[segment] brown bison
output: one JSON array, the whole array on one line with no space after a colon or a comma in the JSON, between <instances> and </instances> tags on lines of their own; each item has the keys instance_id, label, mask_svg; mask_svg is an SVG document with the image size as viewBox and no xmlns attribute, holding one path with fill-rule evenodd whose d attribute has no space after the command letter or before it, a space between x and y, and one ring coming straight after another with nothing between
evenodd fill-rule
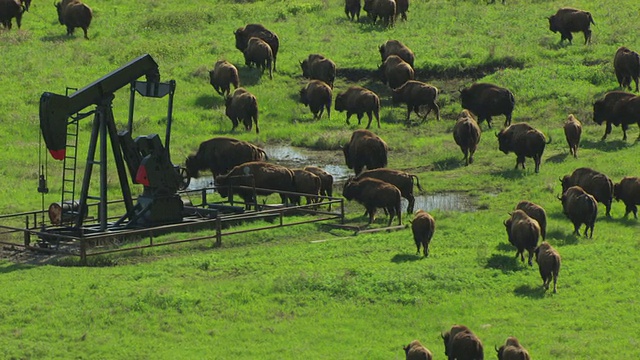
<instances>
[{"instance_id":1,"label":"brown bison","mask_svg":"<svg viewBox=\"0 0 640 360\"><path fill-rule=\"evenodd\" d=\"M311 172L301 169L292 169L294 174L295 192L309 195L305 195L307 205L318 202L318 198L321 188L321 179L316 175ZM301 196L296 194L297 195L289 195L290 202L296 205L301 205Z\"/></svg>"},{"instance_id":2,"label":"brown bison","mask_svg":"<svg viewBox=\"0 0 640 360\"><path fill-rule=\"evenodd\" d=\"M571 43L573 38L572 32L583 32L586 44L590 42L592 32L590 29L590 24L596 25L590 12L588 12L572 8L560 8L556 13L548 18L550 31L555 33L560 31L561 37L560 43L561 42L566 39Z\"/></svg>"},{"instance_id":3,"label":"brown bison","mask_svg":"<svg viewBox=\"0 0 640 360\"><path fill-rule=\"evenodd\" d=\"M222 197L229 197L232 192L238 194L243 200L247 209L250 209L252 204L256 204L256 199L254 195L269 195L275 192L279 192L282 203L286 204L288 195L284 192L291 192L295 191L294 174L290 169L279 165L258 161L244 163L234 167L229 173L215 177L215 185L217 190ZM249 188L235 188L231 191L230 188L239 186L247 187ZM253 187L255 187L255 194Z\"/></svg>"},{"instance_id":4,"label":"brown bison","mask_svg":"<svg viewBox=\"0 0 640 360\"><path fill-rule=\"evenodd\" d=\"M398 56L407 63L413 68L414 66L415 56L412 50L398 40L388 40L379 47L379 51L381 55L381 61L384 63L387 58L392 55L396 55Z\"/></svg>"},{"instance_id":5,"label":"brown bison","mask_svg":"<svg viewBox=\"0 0 640 360\"><path fill-rule=\"evenodd\" d=\"M214 177L220 175L225 174L236 166L247 162L263 160L267 158L266 154L264 150L248 142L226 137L216 137L200 143L196 153L187 157L185 165L187 171L187 175L192 178L198 178L201 170L210 170Z\"/></svg>"},{"instance_id":6,"label":"brown bison","mask_svg":"<svg viewBox=\"0 0 640 360\"><path fill-rule=\"evenodd\" d=\"M428 213L421 209L416 211L412 225L412 230L414 241L418 250L416 254L420 254L421 245L423 249L423 254L426 258L429 254L429 246L432 238L435 231L435 219Z\"/></svg>"},{"instance_id":7,"label":"brown bison","mask_svg":"<svg viewBox=\"0 0 640 360\"><path fill-rule=\"evenodd\" d=\"M623 140L626 140L626 135L629 125L636 123L640 130L640 96L633 96L620 99L614 106L612 116L614 124L618 123L621 125L623 132ZM640 132L637 139L640 140Z\"/></svg>"},{"instance_id":8,"label":"brown bison","mask_svg":"<svg viewBox=\"0 0 640 360\"><path fill-rule=\"evenodd\" d=\"M369 178L374 178L395 185L401 192L401 196L408 201L407 213L412 213L414 209L415 199L413 194L414 180L415 178L415 183L420 191L424 191L421 187L417 176L403 171L384 168L377 168L375 169L367 170L357 175L356 179Z\"/></svg>"},{"instance_id":9,"label":"brown bison","mask_svg":"<svg viewBox=\"0 0 640 360\"><path fill-rule=\"evenodd\" d=\"M460 90L460 97L462 108L467 109L477 116L479 125L486 119L489 129L492 125L492 116L505 115L505 119L504 126L510 126L515 103L515 99L513 93L509 90L490 83L477 83Z\"/></svg>"},{"instance_id":10,"label":"brown bison","mask_svg":"<svg viewBox=\"0 0 640 360\"><path fill-rule=\"evenodd\" d=\"M236 41L236 48L244 53L245 49L247 48L249 39L252 37L258 37L267 43L271 48L273 60L273 71L276 71L276 65L279 46L279 40L277 35L264 27L262 24L249 24L244 27L237 29L234 33Z\"/></svg>"},{"instance_id":11,"label":"brown bison","mask_svg":"<svg viewBox=\"0 0 640 360\"><path fill-rule=\"evenodd\" d=\"M530 360L531 358L527 350L520 344L519 340L515 337L508 337L505 342L499 349L494 346L499 360Z\"/></svg>"},{"instance_id":12,"label":"brown bison","mask_svg":"<svg viewBox=\"0 0 640 360\"><path fill-rule=\"evenodd\" d=\"M233 125L232 130L235 130L239 123L243 123L247 131L251 131L252 127L252 122L255 123L256 133L259 133L258 120L258 105L256 97L245 89L243 88L237 88L232 95L225 98L225 104L226 108L225 113L227 117L231 120Z\"/></svg>"},{"instance_id":13,"label":"brown bison","mask_svg":"<svg viewBox=\"0 0 640 360\"><path fill-rule=\"evenodd\" d=\"M525 157L533 158L535 166L535 172L538 173L545 146L551 142L551 137L547 143L543 133L533 128L529 125L525 123L511 125L503 129L496 135L499 143L499 150L506 154L513 151L517 157L515 169L520 165L525 169Z\"/></svg>"},{"instance_id":14,"label":"brown bison","mask_svg":"<svg viewBox=\"0 0 640 360\"><path fill-rule=\"evenodd\" d=\"M548 291L551 280L553 280L553 292L557 294L557 280L561 264L561 258L558 252L548 243L544 241L535 249L536 261L538 264L541 277L543 281L543 288Z\"/></svg>"},{"instance_id":15,"label":"brown bison","mask_svg":"<svg viewBox=\"0 0 640 360\"><path fill-rule=\"evenodd\" d=\"M610 91L601 99L595 101L593 107L594 111L593 116L593 120L599 125L606 121L606 128L602 140L605 140L607 136L611 133L612 125L617 126L621 124L621 119L618 118L617 114L614 114L614 110L618 102L634 97L633 94L621 91ZM623 140L626 140L626 135L627 125L623 125Z\"/></svg>"},{"instance_id":16,"label":"brown bison","mask_svg":"<svg viewBox=\"0 0 640 360\"><path fill-rule=\"evenodd\" d=\"M351 86L344 92L338 93L335 99L335 111L347 111L347 116L346 121L349 126L350 124L349 120L352 114L356 114L358 119L358 125L360 125L362 117L366 113L369 120L366 128L369 129L372 121L372 117L375 116L378 128L380 128L380 119L379 115L380 107L380 101L378 95L372 91L359 86Z\"/></svg>"},{"instance_id":17,"label":"brown bison","mask_svg":"<svg viewBox=\"0 0 640 360\"><path fill-rule=\"evenodd\" d=\"M637 212L637 207L636 205L640 204L640 178L636 177L624 177L619 183L614 184L614 196L617 201L623 201L626 208L624 217L626 218L630 212L633 212L635 219L638 219Z\"/></svg>"},{"instance_id":18,"label":"brown bison","mask_svg":"<svg viewBox=\"0 0 640 360\"><path fill-rule=\"evenodd\" d=\"M0 0L0 24L6 29L10 30L12 27L12 19L15 18L19 30L21 26L21 21L23 14L26 10L26 7L18 0Z\"/></svg>"},{"instance_id":19,"label":"brown bison","mask_svg":"<svg viewBox=\"0 0 640 360\"><path fill-rule=\"evenodd\" d=\"M268 68L270 80L272 77L272 73L273 55L272 50L268 43L257 37L251 37L248 41L247 46L243 53L245 61L245 65L250 66L254 65L258 68L262 69L262 74Z\"/></svg>"},{"instance_id":20,"label":"brown bison","mask_svg":"<svg viewBox=\"0 0 640 360\"><path fill-rule=\"evenodd\" d=\"M343 189L343 196L348 200L355 200L364 206L369 216L369 225L373 222L377 208L384 208L389 215L389 221L387 226L390 226L395 215L398 219L398 225L401 225L401 194L399 189L393 185L377 179L371 178L356 179L350 178L346 183Z\"/></svg>"},{"instance_id":21,"label":"brown bison","mask_svg":"<svg viewBox=\"0 0 640 360\"><path fill-rule=\"evenodd\" d=\"M396 19L400 14L402 19L402 20L406 21L407 19L407 14L409 6L409 0L396 0Z\"/></svg>"},{"instance_id":22,"label":"brown bison","mask_svg":"<svg viewBox=\"0 0 640 360\"><path fill-rule=\"evenodd\" d=\"M635 81L635 91L639 92L638 84L640 76L640 54L625 47L620 47L616 52L614 59L614 68L617 80L621 88L631 90L631 81Z\"/></svg>"},{"instance_id":23,"label":"brown bison","mask_svg":"<svg viewBox=\"0 0 640 360\"><path fill-rule=\"evenodd\" d=\"M433 356L432 353L417 340L413 340L409 345L403 347L406 356L406 360L432 360Z\"/></svg>"},{"instance_id":24,"label":"brown bison","mask_svg":"<svg viewBox=\"0 0 640 360\"><path fill-rule=\"evenodd\" d=\"M393 25L396 15L396 0L365 0L363 9L373 21L374 25L378 17L382 20L385 26Z\"/></svg>"},{"instance_id":25,"label":"brown bison","mask_svg":"<svg viewBox=\"0 0 640 360\"><path fill-rule=\"evenodd\" d=\"M566 139L569 147L570 153L572 155L576 158L581 136L582 128L581 122L572 114L569 115L563 127Z\"/></svg>"},{"instance_id":26,"label":"brown bison","mask_svg":"<svg viewBox=\"0 0 640 360\"><path fill-rule=\"evenodd\" d=\"M540 236L540 227L537 221L531 217L523 210L517 209L512 212L510 218L504 221L505 228L508 235L508 239L511 244L515 246L517 250L516 257L520 256L522 262L524 262L524 251L528 250L528 264L532 267L532 258Z\"/></svg>"},{"instance_id":27,"label":"brown bison","mask_svg":"<svg viewBox=\"0 0 640 360\"><path fill-rule=\"evenodd\" d=\"M345 0L345 13L348 19L349 18L352 22L356 17L358 22L359 20L361 5L360 0Z\"/></svg>"},{"instance_id":28,"label":"brown bison","mask_svg":"<svg viewBox=\"0 0 640 360\"><path fill-rule=\"evenodd\" d=\"M408 81L414 79L415 73L411 65L398 56L396 55L389 55L384 61L382 65L379 68L380 75L383 83L388 84L390 88L394 89L400 87Z\"/></svg>"},{"instance_id":29,"label":"brown bison","mask_svg":"<svg viewBox=\"0 0 640 360\"><path fill-rule=\"evenodd\" d=\"M456 143L460 148L464 155L464 159L466 166L473 162L473 157L481 137L481 129L469 111L465 109L461 113L453 129L453 136Z\"/></svg>"},{"instance_id":30,"label":"brown bison","mask_svg":"<svg viewBox=\"0 0 640 360\"><path fill-rule=\"evenodd\" d=\"M441 336L444 342L445 350L445 354L448 360L480 360L484 359L483 345L479 338L467 327L463 325L455 325Z\"/></svg>"},{"instance_id":31,"label":"brown bison","mask_svg":"<svg viewBox=\"0 0 640 360\"><path fill-rule=\"evenodd\" d=\"M360 129L353 132L349 142L345 144L342 148L346 164L349 169L354 169L356 175L360 174L365 166L368 170L382 168L387 166L388 147L386 142L369 130Z\"/></svg>"},{"instance_id":32,"label":"brown bison","mask_svg":"<svg viewBox=\"0 0 640 360\"><path fill-rule=\"evenodd\" d=\"M440 113L439 108L436 102L439 92L437 88L431 85L421 82L413 80L409 80L399 87L400 88L393 89L392 100L393 104L403 103L407 103L407 113L406 122L408 123L412 111L422 118L422 122L426 120L427 115L434 109L438 122L440 119ZM428 109L424 115L420 115L419 110L421 106L426 106Z\"/></svg>"},{"instance_id":33,"label":"brown bison","mask_svg":"<svg viewBox=\"0 0 640 360\"><path fill-rule=\"evenodd\" d=\"M570 220L574 226L574 233L576 236L580 236L579 229L582 224L585 224L584 236L586 236L590 229L590 233L589 237L592 237L597 214L597 203L595 198L584 190L579 186L571 186L565 191L559 199L562 203L563 208L563 212Z\"/></svg>"},{"instance_id":34,"label":"brown bison","mask_svg":"<svg viewBox=\"0 0 640 360\"><path fill-rule=\"evenodd\" d=\"M314 174L320 178L321 182L320 195L323 196L332 197L333 191L333 184L334 180L332 175L324 170L318 167L314 166L307 166L303 169ZM320 198L320 202L324 199ZM330 206L331 209L331 203Z\"/></svg>"},{"instance_id":35,"label":"brown bison","mask_svg":"<svg viewBox=\"0 0 640 360\"><path fill-rule=\"evenodd\" d=\"M67 35L72 35L76 27L77 28L81 28L84 33L84 38L88 39L87 31L91 23L92 17L92 10L90 7L78 0L62 0L62 1L54 4L57 10L59 23L66 26L67 30Z\"/></svg>"},{"instance_id":36,"label":"brown bison","mask_svg":"<svg viewBox=\"0 0 640 360\"><path fill-rule=\"evenodd\" d=\"M330 120L330 111L332 99L332 88L321 80L311 80L307 85L300 90L300 102L309 107L313 114L313 119L320 119L325 109L327 110L327 116Z\"/></svg>"},{"instance_id":37,"label":"brown bison","mask_svg":"<svg viewBox=\"0 0 640 360\"><path fill-rule=\"evenodd\" d=\"M546 226L547 222L546 217L546 211L540 206L534 203L529 201L523 200L516 205L515 209L524 211L527 215L534 219L538 222L540 229L540 234L543 240L546 239Z\"/></svg>"},{"instance_id":38,"label":"brown bison","mask_svg":"<svg viewBox=\"0 0 640 360\"><path fill-rule=\"evenodd\" d=\"M610 218L610 211L613 198L614 189L612 180L604 174L590 168L582 167L573 171L571 175L566 175L560 179L562 186L562 191L564 192L572 186L580 186L585 191L590 194L599 202L605 205L606 209L606 216Z\"/></svg>"},{"instance_id":39,"label":"brown bison","mask_svg":"<svg viewBox=\"0 0 640 360\"><path fill-rule=\"evenodd\" d=\"M218 60L215 64L213 70L209 71L210 84L211 84L216 92L224 97L230 94L230 86L233 85L236 90L239 86L239 77L237 68L232 64L225 60Z\"/></svg>"},{"instance_id":40,"label":"brown bison","mask_svg":"<svg viewBox=\"0 0 640 360\"><path fill-rule=\"evenodd\" d=\"M336 75L336 64L331 60L319 54L312 54L300 63L301 68L303 72L303 77L311 79L320 80L324 82L333 88Z\"/></svg>"}]
</instances>

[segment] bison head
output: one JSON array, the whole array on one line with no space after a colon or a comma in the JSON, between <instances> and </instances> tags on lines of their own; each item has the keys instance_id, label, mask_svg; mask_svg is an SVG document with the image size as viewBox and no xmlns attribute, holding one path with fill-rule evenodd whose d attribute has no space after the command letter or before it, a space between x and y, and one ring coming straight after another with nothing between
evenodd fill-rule
<instances>
[{"instance_id":1,"label":"bison head","mask_svg":"<svg viewBox=\"0 0 640 360\"><path fill-rule=\"evenodd\" d=\"M613 194L616 201L620 201L623 195L622 192L622 184L620 183L615 183L613 189Z\"/></svg>"},{"instance_id":2,"label":"bison head","mask_svg":"<svg viewBox=\"0 0 640 360\"><path fill-rule=\"evenodd\" d=\"M460 99L462 108L465 109L469 109L473 107L471 103L472 99L469 88L465 88L460 90L459 89L460 95Z\"/></svg>"},{"instance_id":3,"label":"bison head","mask_svg":"<svg viewBox=\"0 0 640 360\"><path fill-rule=\"evenodd\" d=\"M560 179L561 184L563 193L570 187L572 186L570 180L570 176L568 175L566 175Z\"/></svg>"},{"instance_id":4,"label":"bison head","mask_svg":"<svg viewBox=\"0 0 640 360\"><path fill-rule=\"evenodd\" d=\"M299 91L300 98L300 102L304 104L306 107L309 103L309 100L307 96L307 91L306 86Z\"/></svg>"},{"instance_id":5,"label":"bison head","mask_svg":"<svg viewBox=\"0 0 640 360\"><path fill-rule=\"evenodd\" d=\"M350 160L350 153L349 149L350 143L346 143L342 148L345 160L345 162L348 168L351 169L353 168L353 165Z\"/></svg>"},{"instance_id":6,"label":"bison head","mask_svg":"<svg viewBox=\"0 0 640 360\"><path fill-rule=\"evenodd\" d=\"M441 337L443 340L445 348L445 355L448 356L449 348L449 346L450 332L448 331L444 333L441 333Z\"/></svg>"},{"instance_id":7,"label":"bison head","mask_svg":"<svg viewBox=\"0 0 640 360\"><path fill-rule=\"evenodd\" d=\"M359 189L358 184L354 179L350 177L346 182L344 186L342 194L347 200L351 200L356 197L358 196Z\"/></svg>"},{"instance_id":8,"label":"bison head","mask_svg":"<svg viewBox=\"0 0 640 360\"><path fill-rule=\"evenodd\" d=\"M191 178L198 178L199 176L199 171L200 169L198 165L197 157L194 155L189 155L186 160L185 163L186 170L187 172L187 176Z\"/></svg>"},{"instance_id":9,"label":"bison head","mask_svg":"<svg viewBox=\"0 0 640 360\"><path fill-rule=\"evenodd\" d=\"M505 346L506 345L503 345L499 348L497 348L494 344L494 349L496 350L498 359L501 360L503 359L503 354Z\"/></svg>"},{"instance_id":10,"label":"bison head","mask_svg":"<svg viewBox=\"0 0 640 360\"><path fill-rule=\"evenodd\" d=\"M234 33L236 41L236 48L241 51L242 51L243 53L247 46L247 42L248 40L244 32L244 28L238 28Z\"/></svg>"},{"instance_id":11,"label":"bison head","mask_svg":"<svg viewBox=\"0 0 640 360\"><path fill-rule=\"evenodd\" d=\"M509 137L505 132L504 128L503 130L496 134L499 144L499 150L506 154L508 154L511 149L511 145Z\"/></svg>"},{"instance_id":12,"label":"bison head","mask_svg":"<svg viewBox=\"0 0 640 360\"><path fill-rule=\"evenodd\" d=\"M214 180L214 184L216 189L220 195L220 196L224 197L228 197L229 195L229 187L226 185L230 185L228 181L227 175L220 175L215 177Z\"/></svg>"},{"instance_id":13,"label":"bison head","mask_svg":"<svg viewBox=\"0 0 640 360\"><path fill-rule=\"evenodd\" d=\"M61 2L56 2L58 3L54 3L54 5L56 8L58 16L59 23L62 25L64 25L64 21L62 15L62 6Z\"/></svg>"},{"instance_id":14,"label":"bison head","mask_svg":"<svg viewBox=\"0 0 640 360\"><path fill-rule=\"evenodd\" d=\"M342 111L346 110L346 105L345 94L341 93L339 93L336 97L335 101L335 105L334 107L336 111Z\"/></svg>"},{"instance_id":15,"label":"bison head","mask_svg":"<svg viewBox=\"0 0 640 360\"><path fill-rule=\"evenodd\" d=\"M553 15L547 18L549 22L549 30L555 33L560 30L558 25L559 25L557 20L556 15Z\"/></svg>"},{"instance_id":16,"label":"bison head","mask_svg":"<svg viewBox=\"0 0 640 360\"><path fill-rule=\"evenodd\" d=\"M395 106L396 105L402 102L404 98L403 93L403 87L399 87L401 88L392 89L392 102Z\"/></svg>"},{"instance_id":17,"label":"bison head","mask_svg":"<svg viewBox=\"0 0 640 360\"><path fill-rule=\"evenodd\" d=\"M604 102L605 101L599 100L594 103L593 108L593 121L599 125L601 125L605 119L605 106Z\"/></svg>"},{"instance_id":18,"label":"bison head","mask_svg":"<svg viewBox=\"0 0 640 360\"><path fill-rule=\"evenodd\" d=\"M309 63L307 59L306 59L301 62L300 61L300 66L303 72L303 77L308 78L310 78Z\"/></svg>"}]
</instances>

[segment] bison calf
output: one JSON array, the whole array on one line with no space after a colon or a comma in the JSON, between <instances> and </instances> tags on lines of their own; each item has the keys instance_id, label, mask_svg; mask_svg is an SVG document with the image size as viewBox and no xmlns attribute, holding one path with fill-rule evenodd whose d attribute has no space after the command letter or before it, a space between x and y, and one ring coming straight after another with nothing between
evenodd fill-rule
<instances>
[{"instance_id":1,"label":"bison calf","mask_svg":"<svg viewBox=\"0 0 640 360\"><path fill-rule=\"evenodd\" d=\"M332 98L332 91L330 86L320 80L311 80L305 87L300 90L300 102L309 107L313 115L313 119L320 119L325 109L327 110L327 116L330 120L330 113Z\"/></svg>"},{"instance_id":2,"label":"bison calf","mask_svg":"<svg viewBox=\"0 0 640 360\"><path fill-rule=\"evenodd\" d=\"M631 81L635 81L635 92L639 91L638 85L640 74L640 54L625 47L620 47L616 52L614 59L614 68L617 80L622 89L628 88L631 91Z\"/></svg>"},{"instance_id":3,"label":"bison calf","mask_svg":"<svg viewBox=\"0 0 640 360\"><path fill-rule=\"evenodd\" d=\"M401 225L401 194L399 189L393 185L377 179L368 178L358 180L349 179L345 185L343 191L343 196L348 200L355 200L365 206L366 211L369 215L369 225L373 222L377 208L382 208L386 210L389 215L389 221L387 226L391 226L394 216L398 216L398 225Z\"/></svg>"},{"instance_id":4,"label":"bison calf","mask_svg":"<svg viewBox=\"0 0 640 360\"><path fill-rule=\"evenodd\" d=\"M232 131L235 130L239 123L243 123L247 131L251 131L253 122L255 125L257 134L259 133L258 118L258 104L255 96L243 88L237 88L231 96L227 96L225 100L225 113L233 123Z\"/></svg>"},{"instance_id":5,"label":"bison calf","mask_svg":"<svg viewBox=\"0 0 640 360\"><path fill-rule=\"evenodd\" d=\"M614 196L617 201L623 201L626 208L624 217L626 218L630 212L633 212L635 219L638 219L637 212L637 207L640 203L640 178L636 177L624 177L620 182L614 185Z\"/></svg>"},{"instance_id":6,"label":"bison calf","mask_svg":"<svg viewBox=\"0 0 640 360\"><path fill-rule=\"evenodd\" d=\"M419 340L414 340L408 345L403 347L406 356L406 360L432 360L433 356L430 350L429 350L421 344Z\"/></svg>"},{"instance_id":7,"label":"bison calf","mask_svg":"<svg viewBox=\"0 0 640 360\"><path fill-rule=\"evenodd\" d=\"M530 360L531 358L527 350L520 344L519 340L515 337L508 337L505 342L500 348L494 347L497 353L498 360Z\"/></svg>"},{"instance_id":8,"label":"bison calf","mask_svg":"<svg viewBox=\"0 0 640 360\"><path fill-rule=\"evenodd\" d=\"M209 71L210 83L216 92L224 97L230 94L230 86L233 85L236 90L239 86L239 77L237 68L232 64L225 60L218 60L215 64L213 70Z\"/></svg>"},{"instance_id":9,"label":"bison calf","mask_svg":"<svg viewBox=\"0 0 640 360\"><path fill-rule=\"evenodd\" d=\"M409 123L410 115L412 111L422 118L421 122L425 121L427 116L432 110L435 111L438 122L440 119L440 113L439 108L436 102L439 92L437 88L431 85L422 82L411 80L406 82L398 88L392 90L393 92L392 99L393 103L407 103L407 111L406 122ZM428 109L424 115L420 115L419 110L421 106L426 106Z\"/></svg>"},{"instance_id":10,"label":"bison calf","mask_svg":"<svg viewBox=\"0 0 640 360\"><path fill-rule=\"evenodd\" d=\"M571 186L565 191L559 199L562 203L563 208L563 212L570 220L574 226L574 233L576 236L580 236L579 230L581 225L585 224L584 236L587 236L589 230L591 239L597 215L597 203L594 197L586 192L579 186Z\"/></svg>"},{"instance_id":11,"label":"bison calf","mask_svg":"<svg viewBox=\"0 0 640 360\"><path fill-rule=\"evenodd\" d=\"M369 130L360 129L353 132L349 142L345 144L342 148L346 164L349 169L354 169L356 175L361 173L365 166L368 170L387 167L388 147L386 142Z\"/></svg>"},{"instance_id":12,"label":"bison calf","mask_svg":"<svg viewBox=\"0 0 640 360\"><path fill-rule=\"evenodd\" d=\"M473 162L473 157L481 136L481 129L469 111L465 109L460 115L453 129L453 136L456 143L460 148L464 155L464 159L466 166Z\"/></svg>"},{"instance_id":13,"label":"bison calf","mask_svg":"<svg viewBox=\"0 0 640 360\"><path fill-rule=\"evenodd\" d=\"M338 93L335 100L335 111L347 111L347 116L346 121L349 126L350 124L349 120L352 114L356 114L358 119L358 125L360 125L362 117L366 113L368 117L368 123L366 128L369 129L374 115L376 119L378 128L380 128L380 119L379 115L380 107L380 101L378 95L372 91L359 86L352 86L342 93Z\"/></svg>"},{"instance_id":14,"label":"bison calf","mask_svg":"<svg viewBox=\"0 0 640 360\"><path fill-rule=\"evenodd\" d=\"M324 170L318 167L314 166L307 166L303 169L314 174L320 178L321 182L320 195L323 196L332 197L333 191L333 184L334 180L332 175ZM323 198L321 197L319 201L322 202ZM331 203L328 208L331 209Z\"/></svg>"},{"instance_id":15,"label":"bison calf","mask_svg":"<svg viewBox=\"0 0 640 360\"><path fill-rule=\"evenodd\" d=\"M579 120L572 114L570 114L563 127L565 136L569 147L570 154L577 158L577 153L580 141L582 129L582 126Z\"/></svg>"},{"instance_id":16,"label":"bison calf","mask_svg":"<svg viewBox=\"0 0 640 360\"><path fill-rule=\"evenodd\" d=\"M273 53L271 48L267 42L257 37L251 37L248 41L247 46L243 53L245 61L245 65L249 66L254 65L258 68L262 69L262 73L268 69L270 79L274 78L272 77L273 68L272 66L273 62Z\"/></svg>"},{"instance_id":17,"label":"bison calf","mask_svg":"<svg viewBox=\"0 0 640 360\"><path fill-rule=\"evenodd\" d=\"M548 290L550 285L551 280L553 280L553 292L557 294L557 280L561 264L561 258L559 254L550 244L545 241L540 244L535 250L536 260L538 264L541 277L543 281L543 286L545 290Z\"/></svg>"},{"instance_id":18,"label":"bison calf","mask_svg":"<svg viewBox=\"0 0 640 360\"><path fill-rule=\"evenodd\" d=\"M417 256L420 252L421 245L423 249L423 254L426 258L429 254L429 245L435 231L435 219L428 213L421 209L416 211L414 219L412 223L412 230L414 241L416 245L417 249Z\"/></svg>"},{"instance_id":19,"label":"bison calf","mask_svg":"<svg viewBox=\"0 0 640 360\"><path fill-rule=\"evenodd\" d=\"M234 32L236 43L236 48L244 53L248 45L248 42L251 37L256 37L261 39L267 43L272 51L273 61L273 71L276 71L276 65L279 46L279 39L277 35L260 24L247 24L245 27L239 28Z\"/></svg>"},{"instance_id":20,"label":"bison calf","mask_svg":"<svg viewBox=\"0 0 640 360\"><path fill-rule=\"evenodd\" d=\"M512 213L510 218L504 221L504 223L508 237L509 242L517 248L516 258L520 256L522 262L524 262L524 250L528 250L528 264L532 267L532 258L540 236L540 227L537 221L529 216L522 210L517 209Z\"/></svg>"}]
</instances>

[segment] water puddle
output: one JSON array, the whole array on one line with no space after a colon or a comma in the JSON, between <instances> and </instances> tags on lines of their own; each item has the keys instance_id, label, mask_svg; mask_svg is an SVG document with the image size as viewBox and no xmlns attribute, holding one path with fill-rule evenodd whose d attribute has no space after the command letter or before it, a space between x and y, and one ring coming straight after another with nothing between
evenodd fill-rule
<instances>
[{"instance_id":1,"label":"water puddle","mask_svg":"<svg viewBox=\"0 0 640 360\"><path fill-rule=\"evenodd\" d=\"M474 203L472 197L463 192L443 192L445 193L440 193L421 195L415 196L415 210L421 209L428 212L434 210L447 211L470 212L477 211L478 207ZM402 199L402 209L406 209L407 205L406 199Z\"/></svg>"}]
</instances>

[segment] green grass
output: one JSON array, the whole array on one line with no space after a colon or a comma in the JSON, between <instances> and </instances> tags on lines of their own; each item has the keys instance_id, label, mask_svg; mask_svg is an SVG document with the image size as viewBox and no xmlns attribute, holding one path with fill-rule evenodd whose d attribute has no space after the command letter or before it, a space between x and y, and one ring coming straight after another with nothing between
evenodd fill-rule
<instances>
[{"instance_id":1,"label":"green grass","mask_svg":"<svg viewBox=\"0 0 640 360\"><path fill-rule=\"evenodd\" d=\"M94 259L91 267L77 267L74 259L62 259L50 266L0 261L0 357L9 359L72 358L122 358L399 359L404 357L401 347L418 338L440 359L444 358L440 332L459 322L472 328L484 342L486 358L494 358L493 346L514 335L538 359L638 358L638 280L639 221L622 218L624 205L614 202L611 219L606 219L601 205L593 239L572 236L572 226L560 210L558 178L582 166L594 167L618 181L624 176L640 176L635 139L639 130L632 125L626 143L617 127L605 143L599 140L605 130L591 121L593 100L616 88L612 57L621 44L640 52L639 25L629 11L638 5L630 0L614 2L579 1L569 5L593 12L594 20L592 44L584 47L580 33L571 45L557 43L561 35L549 32L546 18L567 3L556 1L509 1L507 5L484 5L484 1L413 1L407 20L390 29L346 20L342 1L225 1L91 0L95 17L86 41L80 32L68 39L50 3L35 3L24 17L22 30L0 31L0 45L5 61L0 70L1 177L0 208L4 214L36 209L60 199L60 164L48 159L49 193L43 198L36 192L39 161L39 96L46 91L63 94L66 86L80 88L144 53L150 53L160 66L162 80L177 80L171 153L175 163L197 149L198 143L214 136L233 136L262 145L283 143L323 150L340 165L343 160L339 148L357 126L346 126L344 112L313 122L311 112L298 102L298 91L305 83L298 63L310 53L321 53L335 61L339 69L334 94L356 83L376 91L382 99L382 129L373 129L391 146L389 166L417 173L426 192L467 191L481 210L473 212L432 212L438 224L428 259L417 258L410 230L362 235L314 224L228 237L218 249L211 241L136 251ZM499 153L493 131L485 127L474 164L466 168L450 133L460 108L457 90L476 81L493 82L512 90L516 98L514 121L526 121L554 139L546 149L539 175L528 158L525 170L514 170L515 156ZM417 78L439 87L442 121L429 120L420 126L404 127L405 108L391 106L390 92L375 75L380 59L377 47L388 39L399 39L415 51ZM521 199L530 199L548 210L548 239L564 258L556 294L542 292L538 271L516 261L501 222ZM231 122L225 117L223 101L208 84L208 70L222 57L238 65L242 84L258 97L261 133L230 132ZM235 49L233 30L248 23L261 23L278 34L281 45L273 81L244 66L242 54ZM138 99L133 136L164 132L166 100ZM569 112L583 121L584 131L578 160L569 156L561 126ZM128 88L117 91L113 109L119 129L127 122ZM360 205L349 203L347 221L365 223ZM90 118L81 122L81 153L85 153L91 125ZM117 175L110 175L109 197L118 198ZM200 234L171 234L161 241ZM381 214L374 226L387 223ZM505 120L496 117L494 131Z\"/></svg>"}]
</instances>

